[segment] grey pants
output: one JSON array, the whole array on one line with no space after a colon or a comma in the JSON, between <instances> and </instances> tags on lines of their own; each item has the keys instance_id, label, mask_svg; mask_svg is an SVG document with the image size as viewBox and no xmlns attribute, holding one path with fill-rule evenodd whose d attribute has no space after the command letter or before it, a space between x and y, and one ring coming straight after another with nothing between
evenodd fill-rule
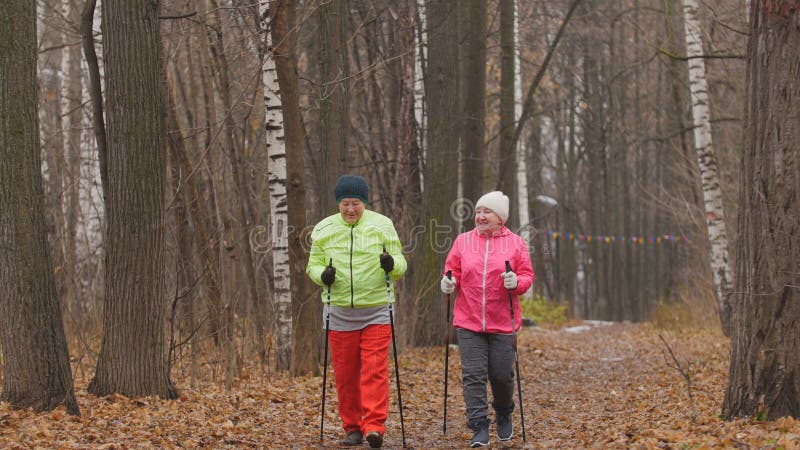
<instances>
[{"instance_id":1,"label":"grey pants","mask_svg":"<svg viewBox=\"0 0 800 450\"><path fill-rule=\"evenodd\" d=\"M493 400L492 405L497 415L511 414L514 409L513 395L514 391L514 360L513 335L484 333L477 333L463 329L458 329L457 333L462 365L462 371L463 393L466 406L467 426L471 429L475 430L488 424L488 408L486 382L488 377L492 392Z\"/></svg>"}]
</instances>

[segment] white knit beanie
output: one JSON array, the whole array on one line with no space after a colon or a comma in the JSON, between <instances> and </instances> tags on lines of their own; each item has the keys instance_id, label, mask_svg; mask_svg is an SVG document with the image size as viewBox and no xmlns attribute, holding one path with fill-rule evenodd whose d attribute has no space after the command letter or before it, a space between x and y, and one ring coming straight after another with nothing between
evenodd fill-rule
<instances>
[{"instance_id":1,"label":"white knit beanie","mask_svg":"<svg viewBox=\"0 0 800 450\"><path fill-rule=\"evenodd\" d=\"M507 222L509 211L509 198L500 191L492 191L481 196L475 204L475 208L484 207L491 210L500 218L503 223Z\"/></svg>"}]
</instances>

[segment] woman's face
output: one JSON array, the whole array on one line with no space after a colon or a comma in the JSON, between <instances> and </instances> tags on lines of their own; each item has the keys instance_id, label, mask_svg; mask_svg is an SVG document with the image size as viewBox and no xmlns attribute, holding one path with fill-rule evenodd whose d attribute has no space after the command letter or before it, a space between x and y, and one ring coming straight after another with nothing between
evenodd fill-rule
<instances>
[{"instance_id":1,"label":"woman's face","mask_svg":"<svg viewBox=\"0 0 800 450\"><path fill-rule=\"evenodd\" d=\"M365 207L364 203L359 198L344 198L339 203L339 211L346 223L351 224L355 224L363 215Z\"/></svg>"},{"instance_id":2,"label":"woman's face","mask_svg":"<svg viewBox=\"0 0 800 450\"><path fill-rule=\"evenodd\" d=\"M475 225L479 233L486 234L492 234L497 231L502 227L502 222L498 215L490 209L480 206L475 211Z\"/></svg>"}]
</instances>

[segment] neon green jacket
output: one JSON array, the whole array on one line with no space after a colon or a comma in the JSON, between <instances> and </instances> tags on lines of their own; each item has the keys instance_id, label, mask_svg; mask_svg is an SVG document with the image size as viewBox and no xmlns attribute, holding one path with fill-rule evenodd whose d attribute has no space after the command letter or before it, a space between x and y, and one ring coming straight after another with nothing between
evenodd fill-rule
<instances>
[{"instance_id":1,"label":"neon green jacket","mask_svg":"<svg viewBox=\"0 0 800 450\"><path fill-rule=\"evenodd\" d=\"M385 243L386 251L394 258L394 269L389 273L391 280L398 280L407 270L407 263L402 254L402 248L399 238L392 222L389 218L373 211L365 210L361 219L353 225L347 224L339 213L329 216L318 223L314 228L311 235L312 243L306 272L312 281L325 288L320 276L331 260L336 270L335 280L331 287L331 305L343 307L360 308L387 304L386 274L380 266L379 256L382 252ZM327 303L327 289L323 289L322 301ZM394 302L394 291L392 287L391 301Z\"/></svg>"}]
</instances>

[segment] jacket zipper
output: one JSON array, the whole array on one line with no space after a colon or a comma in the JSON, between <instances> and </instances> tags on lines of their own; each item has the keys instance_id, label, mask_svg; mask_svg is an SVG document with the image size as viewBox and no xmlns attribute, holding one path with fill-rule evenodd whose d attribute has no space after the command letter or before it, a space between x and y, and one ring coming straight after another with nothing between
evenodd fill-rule
<instances>
[{"instance_id":1,"label":"jacket zipper","mask_svg":"<svg viewBox=\"0 0 800 450\"><path fill-rule=\"evenodd\" d=\"M483 278L482 289L482 331L486 333L486 283L488 264L489 241L489 237L487 235L486 242L486 248L484 258Z\"/></svg>"},{"instance_id":2,"label":"jacket zipper","mask_svg":"<svg viewBox=\"0 0 800 450\"><path fill-rule=\"evenodd\" d=\"M351 297L351 308L354 308L354 288L353 283L354 285L353 274L353 250L354 236L353 234L354 226L351 226L350 235L350 253L349 257L350 273L351 287L350 285Z\"/></svg>"}]
</instances>

